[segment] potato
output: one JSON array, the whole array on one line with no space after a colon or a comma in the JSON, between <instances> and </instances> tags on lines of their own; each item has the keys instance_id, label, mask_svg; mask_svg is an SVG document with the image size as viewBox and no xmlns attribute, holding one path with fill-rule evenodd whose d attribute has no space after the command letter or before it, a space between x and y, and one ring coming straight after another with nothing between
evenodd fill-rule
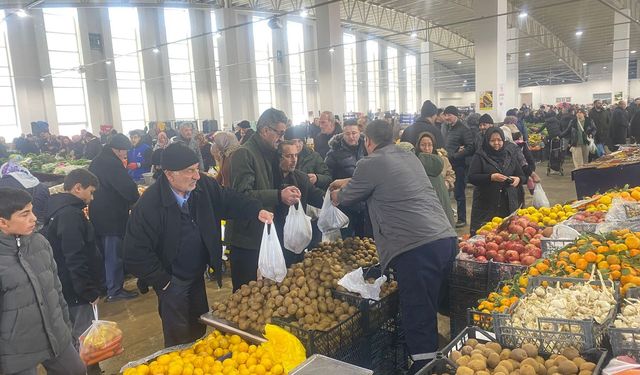
<instances>
[{"instance_id":1,"label":"potato","mask_svg":"<svg viewBox=\"0 0 640 375\"><path fill-rule=\"evenodd\" d=\"M560 363L568 360L565 356L561 355L560 355L555 358L555 362L556 366L559 366Z\"/></svg>"},{"instance_id":2,"label":"potato","mask_svg":"<svg viewBox=\"0 0 640 375\"><path fill-rule=\"evenodd\" d=\"M483 360L476 359L472 359L468 364L467 366L475 371L479 371L486 370L486 362Z\"/></svg>"},{"instance_id":3,"label":"potato","mask_svg":"<svg viewBox=\"0 0 640 375\"><path fill-rule=\"evenodd\" d=\"M579 371L578 367L576 366L574 362L567 360L560 362L558 366L558 371L563 374L566 375L570 375L577 374Z\"/></svg>"},{"instance_id":4,"label":"potato","mask_svg":"<svg viewBox=\"0 0 640 375\"><path fill-rule=\"evenodd\" d=\"M502 372L494 372L493 375L509 375L509 374Z\"/></svg>"},{"instance_id":5,"label":"potato","mask_svg":"<svg viewBox=\"0 0 640 375\"><path fill-rule=\"evenodd\" d=\"M509 370L505 367L501 365L499 365L494 368L494 375L498 373L502 373L507 374L509 373Z\"/></svg>"},{"instance_id":6,"label":"potato","mask_svg":"<svg viewBox=\"0 0 640 375\"><path fill-rule=\"evenodd\" d=\"M490 342L486 344L485 343L485 347L492 350L493 351L498 354L500 354L502 350L502 348L500 344L496 342Z\"/></svg>"},{"instance_id":7,"label":"potato","mask_svg":"<svg viewBox=\"0 0 640 375\"><path fill-rule=\"evenodd\" d=\"M466 366L470 361L470 357L465 355L465 356L460 357L459 359L455 361L458 366Z\"/></svg>"},{"instance_id":8,"label":"potato","mask_svg":"<svg viewBox=\"0 0 640 375\"><path fill-rule=\"evenodd\" d=\"M555 366L555 360L553 359L549 359L544 362L544 365L547 370L554 366Z\"/></svg>"},{"instance_id":9,"label":"potato","mask_svg":"<svg viewBox=\"0 0 640 375\"><path fill-rule=\"evenodd\" d=\"M519 370L515 370L509 375L520 375L520 371Z\"/></svg>"},{"instance_id":10,"label":"potato","mask_svg":"<svg viewBox=\"0 0 640 375\"><path fill-rule=\"evenodd\" d=\"M518 362L521 362L528 357L528 355L526 351L522 349L515 349L511 351L510 358Z\"/></svg>"},{"instance_id":11,"label":"potato","mask_svg":"<svg viewBox=\"0 0 640 375\"><path fill-rule=\"evenodd\" d=\"M512 363L514 370L519 369L520 367L520 362L516 361L512 359L509 359L509 362Z\"/></svg>"},{"instance_id":12,"label":"potato","mask_svg":"<svg viewBox=\"0 0 640 375\"><path fill-rule=\"evenodd\" d=\"M491 375L491 373L487 371L483 370L484 371L479 371L475 372L475 375Z\"/></svg>"},{"instance_id":13,"label":"potato","mask_svg":"<svg viewBox=\"0 0 640 375\"><path fill-rule=\"evenodd\" d=\"M474 370L468 367L464 366L460 366L456 371L456 375L474 375Z\"/></svg>"},{"instance_id":14,"label":"potato","mask_svg":"<svg viewBox=\"0 0 640 375\"><path fill-rule=\"evenodd\" d=\"M462 355L470 355L473 350L473 347L466 345L462 347L460 352L461 352Z\"/></svg>"},{"instance_id":15,"label":"potato","mask_svg":"<svg viewBox=\"0 0 640 375\"><path fill-rule=\"evenodd\" d=\"M592 371L585 370L581 370L583 371L580 371L578 375L591 375L593 374Z\"/></svg>"},{"instance_id":16,"label":"potato","mask_svg":"<svg viewBox=\"0 0 640 375\"><path fill-rule=\"evenodd\" d=\"M533 370L537 372L537 369L539 365L537 361L533 358L527 358L521 362L521 367L527 365L531 366L533 369Z\"/></svg>"},{"instance_id":17,"label":"potato","mask_svg":"<svg viewBox=\"0 0 640 375\"><path fill-rule=\"evenodd\" d=\"M485 357L484 353L483 351L478 349L474 349L473 351L472 349L471 355L477 354L482 356Z\"/></svg>"},{"instance_id":18,"label":"potato","mask_svg":"<svg viewBox=\"0 0 640 375\"><path fill-rule=\"evenodd\" d=\"M567 348L562 351L562 355L566 357L567 359L572 360L577 357L579 357L579 351L574 348Z\"/></svg>"},{"instance_id":19,"label":"potato","mask_svg":"<svg viewBox=\"0 0 640 375\"><path fill-rule=\"evenodd\" d=\"M535 358L538 363L544 366L545 362L544 358L538 355L536 358Z\"/></svg>"},{"instance_id":20,"label":"potato","mask_svg":"<svg viewBox=\"0 0 640 375\"><path fill-rule=\"evenodd\" d=\"M585 361L582 357L577 357L573 359L573 362L580 368L582 364L586 363L586 359Z\"/></svg>"},{"instance_id":21,"label":"potato","mask_svg":"<svg viewBox=\"0 0 640 375\"><path fill-rule=\"evenodd\" d=\"M579 370L582 371L592 371L594 370L596 366L594 363L590 362L585 362L579 366Z\"/></svg>"},{"instance_id":22,"label":"potato","mask_svg":"<svg viewBox=\"0 0 640 375\"><path fill-rule=\"evenodd\" d=\"M462 355L461 353L457 351L453 351L450 356L450 359L455 362L456 361L460 358L462 357Z\"/></svg>"},{"instance_id":23,"label":"potato","mask_svg":"<svg viewBox=\"0 0 640 375\"><path fill-rule=\"evenodd\" d=\"M528 343L522 346L522 349L526 352L528 357L530 357L535 358L537 355L538 357L538 347L532 344Z\"/></svg>"},{"instance_id":24,"label":"potato","mask_svg":"<svg viewBox=\"0 0 640 375\"><path fill-rule=\"evenodd\" d=\"M533 367L529 364L525 364L521 366L519 370L521 375L537 375L535 368Z\"/></svg>"},{"instance_id":25,"label":"potato","mask_svg":"<svg viewBox=\"0 0 640 375\"><path fill-rule=\"evenodd\" d=\"M487 359L484 355L475 353L471 355L471 360L480 360L486 362L486 358Z\"/></svg>"},{"instance_id":26,"label":"potato","mask_svg":"<svg viewBox=\"0 0 640 375\"><path fill-rule=\"evenodd\" d=\"M556 366L552 366L551 368L547 369L547 373L548 375L557 374L558 372L558 367Z\"/></svg>"},{"instance_id":27,"label":"potato","mask_svg":"<svg viewBox=\"0 0 640 375\"><path fill-rule=\"evenodd\" d=\"M499 364L500 360L501 360L499 355L495 352L491 352L487 358L486 361L489 368L494 368Z\"/></svg>"},{"instance_id":28,"label":"potato","mask_svg":"<svg viewBox=\"0 0 640 375\"><path fill-rule=\"evenodd\" d=\"M469 339L468 341L467 339L466 345L471 346L473 348L475 348L476 345L478 345L478 341L475 339Z\"/></svg>"},{"instance_id":29,"label":"potato","mask_svg":"<svg viewBox=\"0 0 640 375\"><path fill-rule=\"evenodd\" d=\"M511 354L511 350L509 349L503 349L500 354L500 358L503 360L508 360Z\"/></svg>"},{"instance_id":30,"label":"potato","mask_svg":"<svg viewBox=\"0 0 640 375\"><path fill-rule=\"evenodd\" d=\"M513 365L513 363L508 360L502 360L498 365L498 366L502 366L508 370L508 373L510 373L515 369Z\"/></svg>"}]
</instances>

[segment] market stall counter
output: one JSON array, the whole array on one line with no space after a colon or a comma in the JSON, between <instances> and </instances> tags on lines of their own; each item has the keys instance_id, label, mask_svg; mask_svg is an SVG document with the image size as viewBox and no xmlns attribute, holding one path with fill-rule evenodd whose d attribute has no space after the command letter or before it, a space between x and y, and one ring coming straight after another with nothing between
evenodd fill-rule
<instances>
[{"instance_id":1,"label":"market stall counter","mask_svg":"<svg viewBox=\"0 0 640 375\"><path fill-rule=\"evenodd\" d=\"M620 151L602 157L577 169L572 172L572 179L575 183L576 193L579 199L599 193L603 193L609 190L617 188L621 188L626 185L631 186L636 186L640 185L640 146L636 145L624 146Z\"/></svg>"}]
</instances>

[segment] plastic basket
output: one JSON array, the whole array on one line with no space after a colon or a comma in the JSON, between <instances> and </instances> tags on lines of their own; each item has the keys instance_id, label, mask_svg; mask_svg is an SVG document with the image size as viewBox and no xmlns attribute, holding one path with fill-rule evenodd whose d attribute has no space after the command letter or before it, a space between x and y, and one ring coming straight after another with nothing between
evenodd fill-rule
<instances>
[{"instance_id":1,"label":"plastic basket","mask_svg":"<svg viewBox=\"0 0 640 375\"><path fill-rule=\"evenodd\" d=\"M486 292L488 287L489 262L480 263L479 261L456 259L453 265L449 280L450 287L460 287L471 288L478 291Z\"/></svg>"},{"instance_id":2,"label":"plastic basket","mask_svg":"<svg viewBox=\"0 0 640 375\"><path fill-rule=\"evenodd\" d=\"M541 249L544 256L561 249L566 246L574 243L574 240L558 239L543 238L541 241Z\"/></svg>"},{"instance_id":3,"label":"plastic basket","mask_svg":"<svg viewBox=\"0 0 640 375\"><path fill-rule=\"evenodd\" d=\"M558 353L568 347L572 347L582 352L600 347L605 343L605 337L606 329L615 317L617 306L613 306L603 324L596 323L593 319L587 320L575 320L538 317L538 329L533 329L513 326L511 314L493 313L493 326L498 342L505 347L519 347L528 342L536 343L541 353L551 354ZM529 294L544 282L551 284L559 282L565 284L589 282L583 279L547 277L541 276L530 278L527 290ZM615 298L619 300L619 292L617 288L617 284L610 281L604 281L605 285L615 285ZM592 281L591 284L602 285L601 281ZM520 302L510 308L509 312L513 311Z\"/></svg>"},{"instance_id":4,"label":"plastic basket","mask_svg":"<svg viewBox=\"0 0 640 375\"><path fill-rule=\"evenodd\" d=\"M467 325L477 327L482 329L486 331L493 332L493 321L491 313L485 313L472 309L467 309Z\"/></svg>"},{"instance_id":5,"label":"plastic basket","mask_svg":"<svg viewBox=\"0 0 640 375\"><path fill-rule=\"evenodd\" d=\"M449 302L450 324L451 335L454 335L462 331L468 324L468 309L476 307L479 299L486 298L486 292L481 292L476 290L460 287L449 287Z\"/></svg>"},{"instance_id":6,"label":"plastic basket","mask_svg":"<svg viewBox=\"0 0 640 375\"><path fill-rule=\"evenodd\" d=\"M468 327L463 331L437 354L436 358L426 366L416 373L416 375L449 374L455 374L458 366L449 358L451 354L454 350L459 351L470 338L476 339L480 343L486 343L490 341L496 341L493 334L477 327ZM599 375L604 367L604 363L608 353L606 350L598 349L593 349L581 353L582 357L596 364L596 366L591 375Z\"/></svg>"},{"instance_id":7,"label":"plastic basket","mask_svg":"<svg viewBox=\"0 0 640 375\"><path fill-rule=\"evenodd\" d=\"M636 361L640 359L640 329L634 328L621 328L609 327L609 335L612 352L614 357L625 355L636 359Z\"/></svg>"}]
</instances>

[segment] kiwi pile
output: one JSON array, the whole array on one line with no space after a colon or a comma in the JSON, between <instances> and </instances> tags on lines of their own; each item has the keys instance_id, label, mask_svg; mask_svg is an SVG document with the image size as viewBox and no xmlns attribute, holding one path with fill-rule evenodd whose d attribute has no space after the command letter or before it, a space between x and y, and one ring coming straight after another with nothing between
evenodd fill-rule
<instances>
[{"instance_id":1,"label":"kiwi pile","mask_svg":"<svg viewBox=\"0 0 640 375\"><path fill-rule=\"evenodd\" d=\"M376 247L373 239L356 237L350 237L343 240L339 240L335 242L323 242L319 244L317 248L305 254L305 258L323 258L330 257L337 260L344 265L347 271L351 271L360 267L367 267L379 264L379 260Z\"/></svg>"},{"instance_id":2,"label":"kiwi pile","mask_svg":"<svg viewBox=\"0 0 640 375\"><path fill-rule=\"evenodd\" d=\"M539 355L537 346L530 344L525 344L520 348L512 349L503 349L500 344L493 342L482 344L474 339L468 339L460 351L453 351L449 357L459 366L455 375L592 375L596 365L582 358L575 348L565 348L560 355L556 354L552 355L546 360Z\"/></svg>"},{"instance_id":3,"label":"kiwi pile","mask_svg":"<svg viewBox=\"0 0 640 375\"><path fill-rule=\"evenodd\" d=\"M256 332L261 332L265 324L271 322L272 317L278 317L294 321L291 323L306 330L326 331L355 314L358 308L343 301L333 298L332 290L338 286L338 282L346 273L342 265L335 258L319 259L312 259L308 257L300 263L292 265L283 281L279 283L266 279L258 281L252 281L235 292L227 301L212 305L215 316L237 324L238 328L242 330L250 329Z\"/></svg>"}]
</instances>

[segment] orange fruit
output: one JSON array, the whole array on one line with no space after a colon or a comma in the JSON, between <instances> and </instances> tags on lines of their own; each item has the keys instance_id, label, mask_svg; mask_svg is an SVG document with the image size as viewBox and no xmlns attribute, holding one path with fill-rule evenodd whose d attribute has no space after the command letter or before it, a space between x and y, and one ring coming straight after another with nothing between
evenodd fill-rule
<instances>
[{"instance_id":1,"label":"orange fruit","mask_svg":"<svg viewBox=\"0 0 640 375\"><path fill-rule=\"evenodd\" d=\"M602 254L608 252L610 250L608 246L598 246L596 250L596 251L598 254Z\"/></svg>"},{"instance_id":2,"label":"orange fruit","mask_svg":"<svg viewBox=\"0 0 640 375\"><path fill-rule=\"evenodd\" d=\"M619 280L621 277L621 272L619 271L612 271L610 274L610 278L613 280Z\"/></svg>"},{"instance_id":3,"label":"orange fruit","mask_svg":"<svg viewBox=\"0 0 640 375\"><path fill-rule=\"evenodd\" d=\"M539 276L540 274L540 273L537 268L538 267L531 267L528 272L529 276Z\"/></svg>"},{"instance_id":4,"label":"orange fruit","mask_svg":"<svg viewBox=\"0 0 640 375\"><path fill-rule=\"evenodd\" d=\"M578 253L571 253L569 256L569 261L572 263L576 264L577 262L580 258L580 254Z\"/></svg>"},{"instance_id":5,"label":"orange fruit","mask_svg":"<svg viewBox=\"0 0 640 375\"><path fill-rule=\"evenodd\" d=\"M577 268L584 271L585 270L586 270L589 264L584 258L579 258L575 263Z\"/></svg>"},{"instance_id":6,"label":"orange fruit","mask_svg":"<svg viewBox=\"0 0 640 375\"><path fill-rule=\"evenodd\" d=\"M636 249L640 248L640 239L638 238L634 235L630 235L626 237L625 241L625 245L630 249Z\"/></svg>"},{"instance_id":7,"label":"orange fruit","mask_svg":"<svg viewBox=\"0 0 640 375\"><path fill-rule=\"evenodd\" d=\"M609 255L606 257L606 261L611 265L618 265L620 264L620 260L618 256L616 255Z\"/></svg>"},{"instance_id":8,"label":"orange fruit","mask_svg":"<svg viewBox=\"0 0 640 375\"><path fill-rule=\"evenodd\" d=\"M542 262L538 262L540 263L536 264L535 269L537 269L540 274L541 272L541 274L545 272L549 269L549 267L546 263Z\"/></svg>"},{"instance_id":9,"label":"orange fruit","mask_svg":"<svg viewBox=\"0 0 640 375\"><path fill-rule=\"evenodd\" d=\"M640 201L640 191L635 189L631 192L631 196L634 200L639 201Z\"/></svg>"},{"instance_id":10,"label":"orange fruit","mask_svg":"<svg viewBox=\"0 0 640 375\"><path fill-rule=\"evenodd\" d=\"M590 263L595 263L597 259L597 254L591 251L587 251L583 256L584 260L585 260Z\"/></svg>"},{"instance_id":11,"label":"orange fruit","mask_svg":"<svg viewBox=\"0 0 640 375\"><path fill-rule=\"evenodd\" d=\"M601 261L597 263L597 268L600 270L604 270L609 268L609 264L605 261Z\"/></svg>"}]
</instances>

